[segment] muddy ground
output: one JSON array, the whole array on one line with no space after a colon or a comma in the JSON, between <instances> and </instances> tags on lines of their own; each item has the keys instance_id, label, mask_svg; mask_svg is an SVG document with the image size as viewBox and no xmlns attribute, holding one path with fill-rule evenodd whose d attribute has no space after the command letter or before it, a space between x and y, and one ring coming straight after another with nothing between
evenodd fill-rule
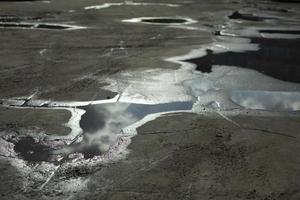
<instances>
[{"instance_id":1,"label":"muddy ground","mask_svg":"<svg viewBox=\"0 0 300 200\"><path fill-rule=\"evenodd\" d=\"M151 69L176 70L181 66L163 59L186 54L192 49L205 48L227 32L232 31L261 44L261 51L246 50L216 54L207 47L207 55L199 58L186 58L190 62L196 64L196 69L205 73L212 72L212 65L226 65L257 70L260 74L272 77L269 84L260 86L264 89L276 84L270 91L287 91L299 94L299 54L300 50L299 29L299 1L178 1L174 0L144 2L89 0L52 0L48 1L0 1L0 103L4 105L0 107L0 199L54 199L107 199L111 200L124 199L183 199L209 199L218 200L228 199L295 200L300 199L300 180L299 139L300 121L299 110L295 109L299 104L300 100L293 100L292 110L256 110L233 107L239 111L212 109L211 104L202 105L201 110L194 110L172 113L161 115L137 127L137 134L123 137L111 145L112 154L92 149L84 150L93 155L99 155L88 159L81 154L63 147L86 145L89 138L82 133L73 138L66 137L78 129L69 119L83 108L81 104L62 106L49 106L49 102L93 102L97 100L111 100L126 91L122 81L118 82L114 91L108 89L110 78L120 81L127 72L133 73ZM132 23L127 20L141 17L165 17L162 24ZM237 31L251 27L265 29L264 33L242 33ZM116 3L101 9L84 9L91 6ZM23 100L22 104L5 104L6 99ZM186 18L196 21L187 25L175 24ZM145 76L134 79L137 86L148 77L146 72ZM261 39L273 33L282 33L275 38ZM31 100L43 100L42 105L30 104ZM271 27L280 27L277 31L270 31ZM191 102L197 101L197 96L193 96ZM171 90L165 90L166 94L173 94ZM154 92L153 99L160 99ZM279 32L290 28L290 32Z\"/></svg>"}]
</instances>

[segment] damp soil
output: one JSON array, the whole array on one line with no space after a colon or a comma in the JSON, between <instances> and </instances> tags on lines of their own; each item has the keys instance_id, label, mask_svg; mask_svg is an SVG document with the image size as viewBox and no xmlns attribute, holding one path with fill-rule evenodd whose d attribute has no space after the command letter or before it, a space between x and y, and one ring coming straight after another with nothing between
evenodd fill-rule
<instances>
[{"instance_id":1,"label":"damp soil","mask_svg":"<svg viewBox=\"0 0 300 200\"><path fill-rule=\"evenodd\" d=\"M188 21L184 19L167 18L153 18L151 19L142 19L142 22L150 23L165 24L174 24L185 23Z\"/></svg>"},{"instance_id":2,"label":"damp soil","mask_svg":"<svg viewBox=\"0 0 300 200\"><path fill-rule=\"evenodd\" d=\"M300 60L300 39L274 39L256 38L252 38L250 42L258 44L261 48L257 51L235 52L215 53L211 50L207 48L207 55L199 58L191 59L186 61L197 65L197 70L207 73L211 72L212 66L215 65L219 65L234 66L238 67L251 69L256 70L266 75L280 80L292 82L300 83L300 70L299 66Z\"/></svg>"}]
</instances>

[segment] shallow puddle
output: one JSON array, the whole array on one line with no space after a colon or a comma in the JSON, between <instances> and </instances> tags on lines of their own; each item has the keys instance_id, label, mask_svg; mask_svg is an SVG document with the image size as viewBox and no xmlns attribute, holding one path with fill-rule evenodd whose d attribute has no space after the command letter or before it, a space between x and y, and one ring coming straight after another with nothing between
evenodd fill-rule
<instances>
[{"instance_id":1,"label":"shallow puddle","mask_svg":"<svg viewBox=\"0 0 300 200\"><path fill-rule=\"evenodd\" d=\"M217 53L207 48L207 55L198 58L186 60L197 65L197 70L204 72L211 72L212 65L238 66L237 67L252 69L256 70L264 74L280 80L300 83L300 70L299 66L300 60L300 39L276 39L256 38L252 38L251 40L253 44L259 44L259 50L255 51L235 52L228 51L223 53Z\"/></svg>"},{"instance_id":2,"label":"shallow puddle","mask_svg":"<svg viewBox=\"0 0 300 200\"><path fill-rule=\"evenodd\" d=\"M174 17L139 17L141 18L136 18L121 20L124 22L136 23L153 24L160 24L173 25L190 24L192 24L198 22L190 18Z\"/></svg>"},{"instance_id":3,"label":"shallow puddle","mask_svg":"<svg viewBox=\"0 0 300 200\"><path fill-rule=\"evenodd\" d=\"M159 23L166 24L181 23L185 23L188 21L184 19L180 19L164 18L154 18L152 19L144 19L140 20L143 22L150 23Z\"/></svg>"},{"instance_id":4,"label":"shallow puddle","mask_svg":"<svg viewBox=\"0 0 300 200\"><path fill-rule=\"evenodd\" d=\"M177 102L157 104L141 104L123 103L119 102L115 103L108 103L84 106L76 108L78 111L73 112L79 112L79 110L84 110L85 112L78 121L80 128L82 129L81 138L75 137L72 142L68 144L64 144L59 141L63 138L46 141L46 143L41 140L31 136L13 137L13 139L7 139L5 140L14 144L14 150L19 157L29 162L39 162L43 161L55 163L63 162L68 160L69 155L78 153L82 153L85 159L94 158L92 157L102 155L108 151L110 147L116 143L121 136L130 137L134 135L134 133L124 133L123 129L141 120L147 116L153 114L157 114L170 112L191 111L194 103L188 100L187 102ZM62 155L64 159L59 161L60 155ZM25 108L31 108L31 107L24 106L20 105ZM51 107L46 108L51 110ZM36 106L32 108L37 108Z\"/></svg>"},{"instance_id":5,"label":"shallow puddle","mask_svg":"<svg viewBox=\"0 0 300 200\"><path fill-rule=\"evenodd\" d=\"M111 145L115 143L118 138L123 135L122 130L124 128L135 123L136 122L151 114L168 112L177 111L187 111L192 109L193 102L174 102L172 103L159 104L153 105L141 104L119 103L111 104L93 105L82 107L86 112L82 117L80 121L80 126L83 131L83 141L79 143L71 145L70 153L82 153L85 158L91 158L94 156L100 155L107 151Z\"/></svg>"},{"instance_id":6,"label":"shallow puddle","mask_svg":"<svg viewBox=\"0 0 300 200\"><path fill-rule=\"evenodd\" d=\"M237 90L232 92L231 97L232 100L239 105L243 106L245 108L249 109L264 110L281 111L285 112L300 111L300 93L298 92L288 92L266 91L241 91Z\"/></svg>"},{"instance_id":7,"label":"shallow puddle","mask_svg":"<svg viewBox=\"0 0 300 200\"><path fill-rule=\"evenodd\" d=\"M50 147L43 145L35 140L35 139L29 136L21 138L13 145L15 145L14 148L15 152L22 158L27 161L32 162L50 161L52 156Z\"/></svg>"}]
</instances>

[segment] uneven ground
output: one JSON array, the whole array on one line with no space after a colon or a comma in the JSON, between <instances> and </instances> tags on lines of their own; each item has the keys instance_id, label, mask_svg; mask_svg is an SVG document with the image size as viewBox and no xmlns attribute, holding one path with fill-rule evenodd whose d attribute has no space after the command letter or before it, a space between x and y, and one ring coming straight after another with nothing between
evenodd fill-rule
<instances>
[{"instance_id":1,"label":"uneven ground","mask_svg":"<svg viewBox=\"0 0 300 200\"><path fill-rule=\"evenodd\" d=\"M213 110L189 113L166 114L139 127L128 148L129 152L121 158L101 162L95 161L86 162L76 158L52 164L42 161L28 162L13 151L16 138L29 135L33 137L67 136L71 129L65 125L69 120L71 115L69 111L64 109L46 109L32 108L20 109L8 107L0 107L0 143L0 157L0 199L104 199L114 200L121 199L165 200L182 199L210 199L217 200L230 199L295 200L300 199L300 154L299 135L300 121L299 112L252 111L238 112L225 111L222 115ZM125 5L96 10L84 10L85 6L100 5L107 2L103 0L54 0L50 1L0 1L0 22L7 16L15 16L20 21L76 25L88 27L86 29L64 30L0 28L0 99L28 96L35 93L34 98L55 101L87 101L110 99L118 93L102 88L107 85L106 79L128 70L144 70L157 68L168 69L177 69L179 65L162 60L166 58L186 54L191 50L215 41L223 25L228 25L228 16L243 8L258 9L261 13L269 9L277 15L296 19L287 27L299 27L299 13L297 1L290 3L243 1L163 1L150 1L153 2L177 4L181 7L159 6L135 6ZM126 23L121 20L144 16L151 17L164 17L177 16L188 17L198 21L196 24L185 25L190 28L176 26ZM236 54L229 54L231 60L213 58L208 58L210 64L235 64L247 60L246 64L256 63L256 57L251 55L235 59ZM293 58L290 64L297 67L299 53L289 54L290 49L278 41L284 51L278 51L278 57ZM255 26L263 27L267 25L251 18L240 26ZM299 38L291 41L294 51L300 46ZM295 84L288 88L294 92L299 92L299 85ZM207 61L196 60L198 67ZM299 82L298 76L294 75L291 81ZM66 141L58 140L56 149ZM267 48L262 53L273 55ZM279 25L270 21L270 26ZM117 92L122 93L122 84ZM258 60L264 64L269 62Z\"/></svg>"}]
</instances>

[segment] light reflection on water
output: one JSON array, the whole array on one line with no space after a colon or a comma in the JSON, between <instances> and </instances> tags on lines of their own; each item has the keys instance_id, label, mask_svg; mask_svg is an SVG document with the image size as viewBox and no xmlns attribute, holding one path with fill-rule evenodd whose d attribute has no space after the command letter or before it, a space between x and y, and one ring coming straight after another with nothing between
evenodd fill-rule
<instances>
[{"instance_id":1,"label":"light reflection on water","mask_svg":"<svg viewBox=\"0 0 300 200\"><path fill-rule=\"evenodd\" d=\"M112 104L92 105L86 106L80 108L86 110L86 113L82 117L80 122L80 126L84 132L83 139L80 143L75 144L71 145L69 149L69 153L73 153L77 152L83 154L85 158L91 158L96 155L99 155L103 153L108 150L111 145L122 135L122 129L142 119L146 116L150 114L166 112L171 111L181 111L192 110L193 102L190 101L186 102L176 102L161 104L152 105L144 104L116 103Z\"/></svg>"},{"instance_id":2,"label":"light reflection on water","mask_svg":"<svg viewBox=\"0 0 300 200\"><path fill-rule=\"evenodd\" d=\"M290 92L268 91L250 91L236 90L231 93L231 97L232 101L245 108L250 109L264 110L279 111L300 111L300 93L298 92Z\"/></svg>"}]
</instances>

